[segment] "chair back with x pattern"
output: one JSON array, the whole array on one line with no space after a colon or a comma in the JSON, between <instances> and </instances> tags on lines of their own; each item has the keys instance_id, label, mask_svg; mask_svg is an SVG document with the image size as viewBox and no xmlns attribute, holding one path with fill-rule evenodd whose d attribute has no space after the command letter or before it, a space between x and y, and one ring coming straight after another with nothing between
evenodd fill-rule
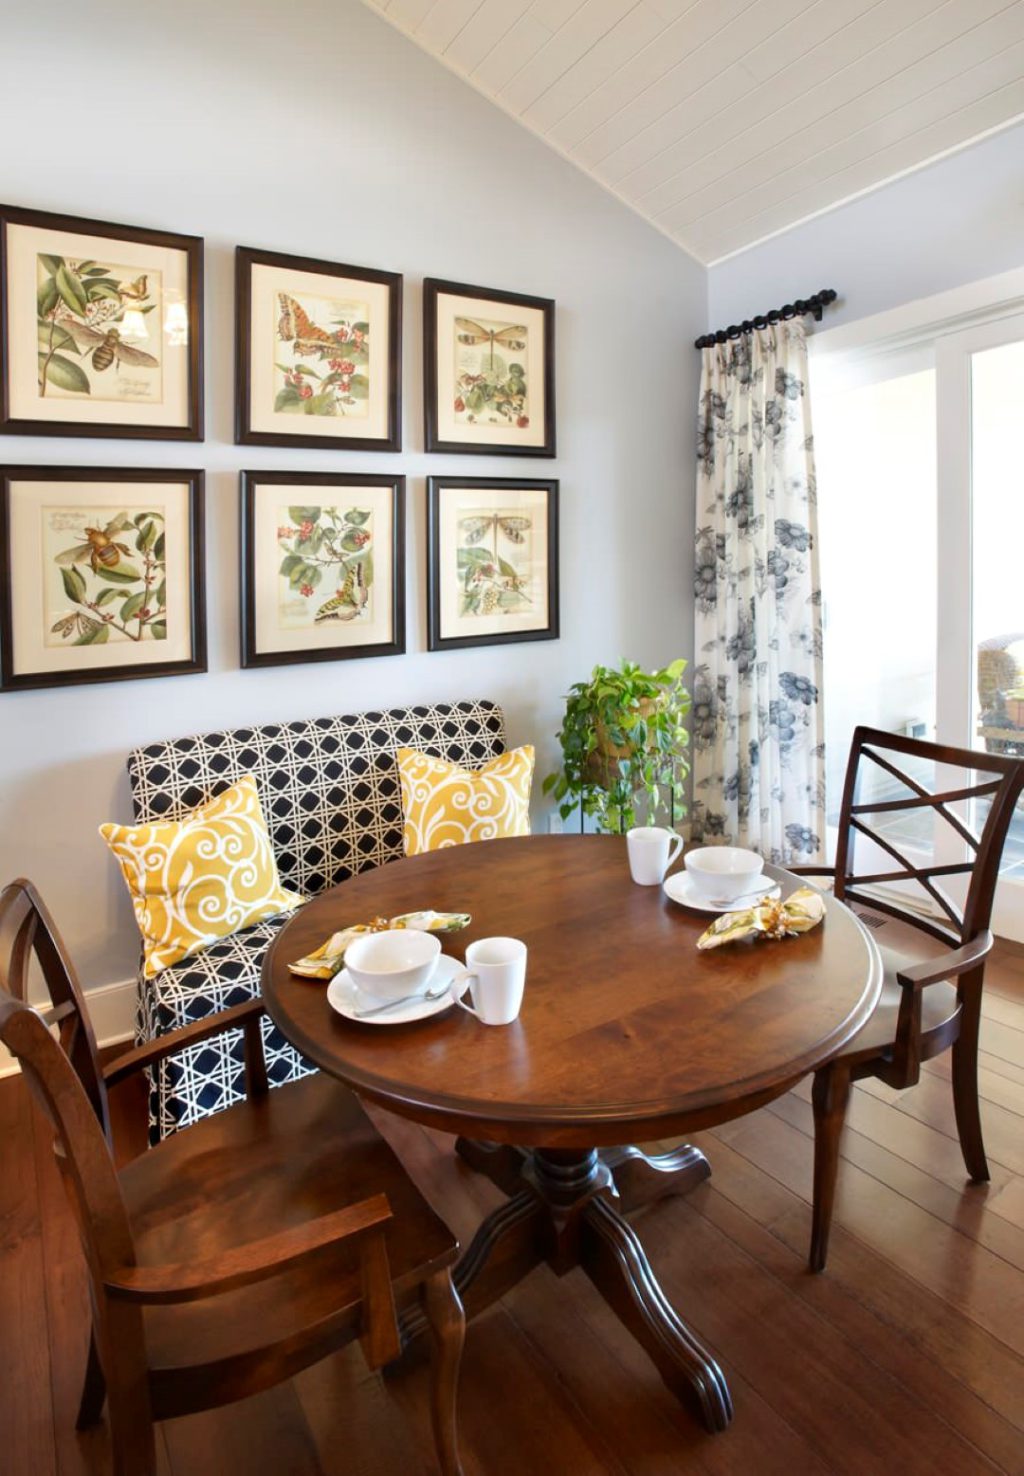
<instances>
[{"instance_id":1,"label":"chair back with x pattern","mask_svg":"<svg viewBox=\"0 0 1024 1476\"><path fill-rule=\"evenodd\" d=\"M951 747L861 726L854 731L841 808L835 867L835 896L894 916L955 947L972 940L989 927L1004 844L1024 782L1024 761L1002 755ZM927 810L955 834L964 859L956 861L919 861L908 857L891 836L882 832L883 816ZM891 891L884 895L864 889L911 882L918 883L942 915L931 919L912 906L902 906ZM965 771L968 781L932 790L907 770L907 759L935 764L937 776L943 767ZM877 799L864 796L870 770L881 770L904 787L903 794ZM895 864L890 868L857 869L858 839L862 837L887 854ZM957 875L969 876L966 899L962 906L948 894L940 879ZM978 800L990 800L988 812L980 829L973 828L965 809Z\"/></svg>"}]
</instances>

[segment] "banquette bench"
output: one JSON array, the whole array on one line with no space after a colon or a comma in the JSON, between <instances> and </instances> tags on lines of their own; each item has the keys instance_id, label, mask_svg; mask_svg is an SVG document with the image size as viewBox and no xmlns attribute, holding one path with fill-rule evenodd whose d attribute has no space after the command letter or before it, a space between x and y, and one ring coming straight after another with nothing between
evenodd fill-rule
<instances>
[{"instance_id":1,"label":"banquette bench","mask_svg":"<svg viewBox=\"0 0 1024 1476\"><path fill-rule=\"evenodd\" d=\"M402 810L395 755L398 747L411 746L470 768L478 767L506 749L502 709L489 701L463 701L238 728L157 742L133 750L127 762L135 821L176 820L247 773L254 774L283 885L311 897L361 871L403 856ZM281 915L237 933L147 980L139 973L137 1040L148 1041L257 995L264 950L286 918ZM150 1133L154 1141L242 1098L244 1069L241 1031L191 1047L157 1065L150 1084ZM265 1019L264 1036L268 1073L274 1085L295 1079L312 1069Z\"/></svg>"}]
</instances>

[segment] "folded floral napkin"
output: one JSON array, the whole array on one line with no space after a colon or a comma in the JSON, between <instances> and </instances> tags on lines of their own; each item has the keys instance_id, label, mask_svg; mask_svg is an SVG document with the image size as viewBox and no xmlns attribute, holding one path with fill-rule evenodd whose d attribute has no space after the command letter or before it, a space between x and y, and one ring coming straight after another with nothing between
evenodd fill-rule
<instances>
[{"instance_id":1,"label":"folded floral napkin","mask_svg":"<svg viewBox=\"0 0 1024 1476\"><path fill-rule=\"evenodd\" d=\"M821 893L807 887L801 887L784 901L778 899L766 900L751 908L725 914L717 918L701 936L697 944L698 949L704 950L718 947L743 938L760 936L777 938L804 933L815 927L824 918L825 904Z\"/></svg>"},{"instance_id":2,"label":"folded floral napkin","mask_svg":"<svg viewBox=\"0 0 1024 1476\"><path fill-rule=\"evenodd\" d=\"M311 954L288 965L290 972L307 978L329 980L343 968L346 948L358 937L369 933L404 928L429 932L446 933L461 930L471 923L471 915L462 913L447 913L428 910L403 914L392 918L376 917L367 924L355 924L335 933L320 947Z\"/></svg>"}]
</instances>

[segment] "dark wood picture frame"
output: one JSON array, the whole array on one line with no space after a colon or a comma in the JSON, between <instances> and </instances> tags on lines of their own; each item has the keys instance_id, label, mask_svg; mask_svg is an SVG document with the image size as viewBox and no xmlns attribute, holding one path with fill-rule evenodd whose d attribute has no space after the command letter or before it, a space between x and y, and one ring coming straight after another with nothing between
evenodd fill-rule
<instances>
[{"instance_id":1,"label":"dark wood picture frame","mask_svg":"<svg viewBox=\"0 0 1024 1476\"><path fill-rule=\"evenodd\" d=\"M204 302L204 239L160 230L113 223L0 204L0 432L8 434L190 441L204 441L204 365L203 342ZM14 417L11 412L11 387L12 359L9 338L10 327L8 226L20 225L109 238L181 251L187 260L188 361L187 422L181 426L131 424L116 420L106 421L46 420Z\"/></svg>"},{"instance_id":2,"label":"dark wood picture frame","mask_svg":"<svg viewBox=\"0 0 1024 1476\"><path fill-rule=\"evenodd\" d=\"M346 451L374 452L402 450L402 332L403 276L398 273L240 246L236 250L236 443L248 445L299 446ZM383 437L318 435L310 432L261 431L252 429L252 380L251 369L252 341L252 269L254 265L360 280L385 286L388 292L387 395L387 435Z\"/></svg>"},{"instance_id":3,"label":"dark wood picture frame","mask_svg":"<svg viewBox=\"0 0 1024 1476\"><path fill-rule=\"evenodd\" d=\"M0 692L204 673L207 669L207 648L205 586L204 472L197 469L157 468L97 468L0 465ZM189 488L189 609L192 652L187 660L156 662L142 666L114 665L75 672L16 673L14 661L14 628L10 483L25 481L159 483L187 484Z\"/></svg>"},{"instance_id":4,"label":"dark wood picture frame","mask_svg":"<svg viewBox=\"0 0 1024 1476\"><path fill-rule=\"evenodd\" d=\"M384 471L378 474L325 473L250 470L240 472L240 526L241 666L246 669L262 667L401 655L406 651L405 561L405 517L406 475ZM260 652L257 645L256 624L256 509L257 489L262 485L324 487L387 487L391 488L392 538L391 576L392 582L392 641L336 648L308 648L294 651Z\"/></svg>"},{"instance_id":5,"label":"dark wood picture frame","mask_svg":"<svg viewBox=\"0 0 1024 1476\"><path fill-rule=\"evenodd\" d=\"M555 300L439 279L427 278L423 285L424 398L425 418L425 448L427 452L478 455L523 456L553 458L556 453L555 341ZM544 328L543 363L545 419L543 443L529 446L510 441L506 443L490 443L442 439L439 429L438 373L438 298L442 295L479 298L482 302L529 308L542 312Z\"/></svg>"},{"instance_id":6,"label":"dark wood picture frame","mask_svg":"<svg viewBox=\"0 0 1024 1476\"><path fill-rule=\"evenodd\" d=\"M533 479L478 477L451 477L436 475L427 478L427 591L428 651L560 639L559 584L559 481L555 479ZM440 554L441 524L441 498L445 489L530 490L546 492L547 574L546 584L548 621L544 627L533 630L471 636L445 637L442 631Z\"/></svg>"}]
</instances>

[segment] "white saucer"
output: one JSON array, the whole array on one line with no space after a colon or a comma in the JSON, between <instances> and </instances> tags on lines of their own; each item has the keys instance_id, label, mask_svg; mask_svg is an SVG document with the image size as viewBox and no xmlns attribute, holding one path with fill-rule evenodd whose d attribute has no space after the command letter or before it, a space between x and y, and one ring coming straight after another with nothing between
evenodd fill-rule
<instances>
[{"instance_id":1,"label":"white saucer","mask_svg":"<svg viewBox=\"0 0 1024 1476\"><path fill-rule=\"evenodd\" d=\"M414 999L366 1016L360 1016L357 1011L370 1010L386 1002L359 989L346 969L342 968L329 984L326 998L333 1009L347 1019L368 1025L391 1025L408 1023L425 1019L448 1009L453 1004L454 994L449 991L432 1000ZM457 959L442 953L426 988L433 989L446 980L454 980L465 966Z\"/></svg>"},{"instance_id":2,"label":"white saucer","mask_svg":"<svg viewBox=\"0 0 1024 1476\"><path fill-rule=\"evenodd\" d=\"M663 892L674 902L689 909L716 916L727 912L744 910L754 906L767 898L779 895L781 890L778 884L766 879L755 888L744 894L742 900L734 903L712 902L694 888L687 872L682 870L667 877L663 884Z\"/></svg>"}]
</instances>

